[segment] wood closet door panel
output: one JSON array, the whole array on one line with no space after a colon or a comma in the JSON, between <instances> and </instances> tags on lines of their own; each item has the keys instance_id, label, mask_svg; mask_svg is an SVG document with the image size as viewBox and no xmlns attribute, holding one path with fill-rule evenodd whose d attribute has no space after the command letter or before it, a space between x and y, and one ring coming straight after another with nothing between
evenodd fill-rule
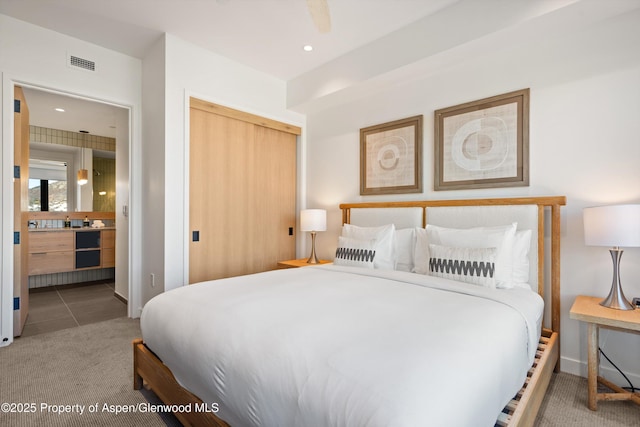
<instances>
[{"instance_id":1,"label":"wood closet door panel","mask_svg":"<svg viewBox=\"0 0 640 427\"><path fill-rule=\"evenodd\" d=\"M191 108L190 171L190 231L199 231L199 241L194 242L192 234L190 245L190 283L259 272L276 268L278 259L289 259L295 256L295 241L293 236L288 236L288 227L295 227L295 181L296 149L295 136L195 108Z\"/></svg>"},{"instance_id":2,"label":"wood closet door panel","mask_svg":"<svg viewBox=\"0 0 640 427\"><path fill-rule=\"evenodd\" d=\"M256 153L258 161L256 172L256 199L255 212L260 212L264 219L253 224L255 228L253 235L260 239L260 245L264 250L261 265L254 265L258 272L277 268L278 261L291 259L295 259L296 191L296 136L291 134L260 126L256 126ZM294 235L289 235L289 227L293 227Z\"/></svg>"}]
</instances>

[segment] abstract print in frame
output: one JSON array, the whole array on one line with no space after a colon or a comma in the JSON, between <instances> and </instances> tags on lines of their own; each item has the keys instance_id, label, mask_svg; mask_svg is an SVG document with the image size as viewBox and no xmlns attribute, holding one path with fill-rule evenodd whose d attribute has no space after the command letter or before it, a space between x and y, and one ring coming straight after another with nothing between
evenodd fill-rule
<instances>
[{"instance_id":1,"label":"abstract print in frame","mask_svg":"<svg viewBox=\"0 0 640 427\"><path fill-rule=\"evenodd\" d=\"M434 190L449 190L525 186L529 186L529 89L524 89L435 111L435 165Z\"/></svg>"},{"instance_id":2,"label":"abstract print in frame","mask_svg":"<svg viewBox=\"0 0 640 427\"><path fill-rule=\"evenodd\" d=\"M423 116L421 115L360 129L360 195L398 194L403 193L422 193L422 138Z\"/></svg>"}]
</instances>

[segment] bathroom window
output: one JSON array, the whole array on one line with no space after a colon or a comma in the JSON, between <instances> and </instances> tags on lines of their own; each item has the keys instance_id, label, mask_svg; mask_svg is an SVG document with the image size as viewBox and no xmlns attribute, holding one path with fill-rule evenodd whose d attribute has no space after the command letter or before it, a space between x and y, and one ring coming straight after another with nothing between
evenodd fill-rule
<instances>
[{"instance_id":1,"label":"bathroom window","mask_svg":"<svg viewBox=\"0 0 640 427\"><path fill-rule=\"evenodd\" d=\"M29 211L69 211L69 195L67 162L51 159L41 159L31 158L29 164Z\"/></svg>"},{"instance_id":2,"label":"bathroom window","mask_svg":"<svg viewBox=\"0 0 640 427\"><path fill-rule=\"evenodd\" d=\"M68 210L68 200L67 180L42 179L29 178L29 211L60 211L64 212Z\"/></svg>"}]
</instances>

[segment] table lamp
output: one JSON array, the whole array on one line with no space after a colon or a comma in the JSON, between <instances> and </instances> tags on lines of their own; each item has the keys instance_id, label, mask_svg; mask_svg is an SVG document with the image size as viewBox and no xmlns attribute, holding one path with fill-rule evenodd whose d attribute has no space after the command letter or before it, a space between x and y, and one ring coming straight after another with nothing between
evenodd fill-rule
<instances>
[{"instance_id":1,"label":"table lamp","mask_svg":"<svg viewBox=\"0 0 640 427\"><path fill-rule=\"evenodd\" d=\"M326 231L326 210L318 209L307 209L300 212L300 227L301 231L308 231L311 233L312 241L312 247L310 256L306 263L313 264L318 264L319 262L316 255L315 248L315 242L316 232L321 231Z\"/></svg>"},{"instance_id":2,"label":"table lamp","mask_svg":"<svg viewBox=\"0 0 640 427\"><path fill-rule=\"evenodd\" d=\"M634 310L633 305L624 297L620 281L620 261L623 251L620 247L640 247L640 204L629 204L627 205L614 205L585 208L583 212L585 244L595 246L609 246L613 264L613 279L609 295L600 304L605 307L622 310Z\"/></svg>"}]
</instances>

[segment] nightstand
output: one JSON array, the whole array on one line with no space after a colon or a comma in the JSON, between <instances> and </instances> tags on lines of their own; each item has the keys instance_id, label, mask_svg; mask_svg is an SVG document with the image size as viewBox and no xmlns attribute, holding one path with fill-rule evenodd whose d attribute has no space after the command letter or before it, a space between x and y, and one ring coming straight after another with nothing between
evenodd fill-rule
<instances>
[{"instance_id":1,"label":"nightstand","mask_svg":"<svg viewBox=\"0 0 640 427\"><path fill-rule=\"evenodd\" d=\"M298 259L282 261L278 262L278 269L304 267L308 266L326 264L333 262L329 260L319 260L319 264L311 264L307 263L307 258L302 259Z\"/></svg>"},{"instance_id":2,"label":"nightstand","mask_svg":"<svg viewBox=\"0 0 640 427\"><path fill-rule=\"evenodd\" d=\"M593 411L597 410L597 402L601 400L630 400L640 405L640 393L631 393L599 376L599 328L603 327L632 332L640 332L640 309L626 311L603 307L598 303L603 299L599 297L578 296L575 301L570 311L570 318L588 323L588 407ZM597 390L598 382L615 392L613 393L599 393Z\"/></svg>"}]
</instances>

